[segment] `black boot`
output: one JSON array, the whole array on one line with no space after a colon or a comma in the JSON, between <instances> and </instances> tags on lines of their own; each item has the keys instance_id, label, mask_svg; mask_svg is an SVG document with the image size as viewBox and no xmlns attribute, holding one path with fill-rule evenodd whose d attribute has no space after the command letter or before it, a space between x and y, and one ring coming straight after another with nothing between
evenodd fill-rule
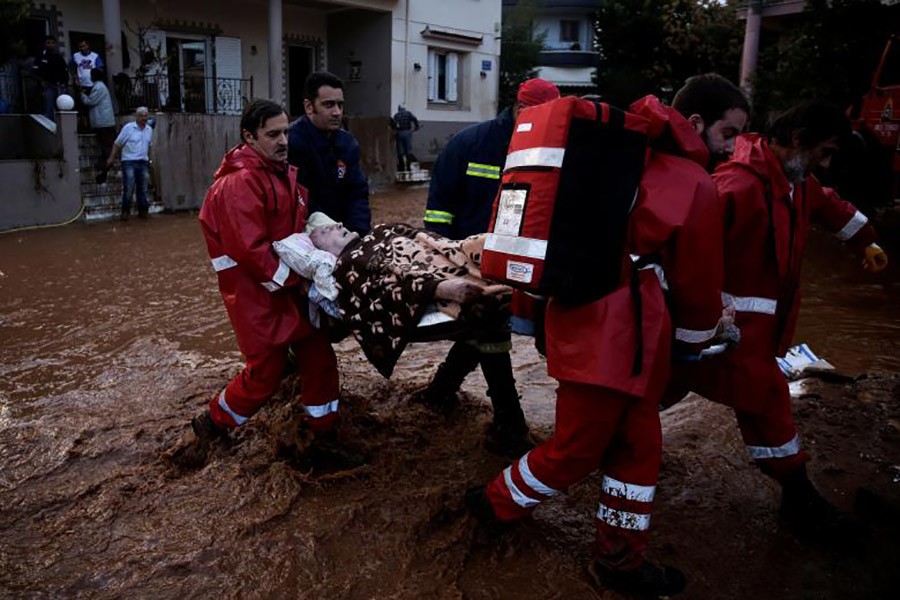
<instances>
[{"instance_id":1,"label":"black boot","mask_svg":"<svg viewBox=\"0 0 900 600\"><path fill-rule=\"evenodd\" d=\"M191 419L191 427L198 440L203 441L211 441L224 435L225 431L217 426L213 421L208 410Z\"/></svg>"},{"instance_id":2,"label":"black boot","mask_svg":"<svg viewBox=\"0 0 900 600\"><path fill-rule=\"evenodd\" d=\"M686 588L686 578L680 570L667 565L655 565L645 560L641 562L637 568L626 570L619 570L609 567L598 561L594 561L588 568L588 572L598 587L613 590L623 594L649 597L672 596L680 593Z\"/></svg>"},{"instance_id":3,"label":"black boot","mask_svg":"<svg viewBox=\"0 0 900 600\"><path fill-rule=\"evenodd\" d=\"M781 521L799 535L816 541L834 543L838 545L858 542L862 534L862 524L849 514L841 510L823 498L810 481L805 466L802 466L782 481L782 499L779 514Z\"/></svg>"},{"instance_id":4,"label":"black boot","mask_svg":"<svg viewBox=\"0 0 900 600\"><path fill-rule=\"evenodd\" d=\"M466 342L455 342L446 359L438 368L433 378L426 388L412 398L413 402L420 403L433 410L445 415L451 413L458 405L457 393L467 375L477 367L481 353L474 345Z\"/></svg>"},{"instance_id":5,"label":"black boot","mask_svg":"<svg viewBox=\"0 0 900 600\"><path fill-rule=\"evenodd\" d=\"M520 405L520 397L516 389L512 368L510 354L505 353L482 354L480 364L488 386L487 393L491 400L494 415L493 420L486 433L485 446L490 452L512 458L518 458L535 446L532 439Z\"/></svg>"},{"instance_id":6,"label":"black boot","mask_svg":"<svg viewBox=\"0 0 900 600\"><path fill-rule=\"evenodd\" d=\"M466 506L471 514L489 537L494 537L512 528L513 522L498 519L486 495L486 489L484 485L479 486L471 487L466 490L464 500Z\"/></svg>"}]
</instances>

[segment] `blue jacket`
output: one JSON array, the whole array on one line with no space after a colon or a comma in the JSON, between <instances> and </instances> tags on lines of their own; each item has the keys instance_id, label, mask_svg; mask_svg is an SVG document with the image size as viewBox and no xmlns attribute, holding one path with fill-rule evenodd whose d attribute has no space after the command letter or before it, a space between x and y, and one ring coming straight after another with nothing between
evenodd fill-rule
<instances>
[{"instance_id":1,"label":"blue jacket","mask_svg":"<svg viewBox=\"0 0 900 600\"><path fill-rule=\"evenodd\" d=\"M360 145L350 133L342 129L329 134L320 131L304 116L290 125L288 136L288 162L298 167L298 181L309 191L309 213L320 211L335 220L343 223L345 227L362 235L368 232L371 226L368 182L360 167Z\"/></svg>"},{"instance_id":2,"label":"blue jacket","mask_svg":"<svg viewBox=\"0 0 900 600\"><path fill-rule=\"evenodd\" d=\"M493 203L500 183L500 178L513 131L514 121L511 111L508 107L493 119L467 127L453 136L439 156L432 170L424 223L427 229L453 239L461 239L474 234L486 232L489 226Z\"/></svg>"}]
</instances>

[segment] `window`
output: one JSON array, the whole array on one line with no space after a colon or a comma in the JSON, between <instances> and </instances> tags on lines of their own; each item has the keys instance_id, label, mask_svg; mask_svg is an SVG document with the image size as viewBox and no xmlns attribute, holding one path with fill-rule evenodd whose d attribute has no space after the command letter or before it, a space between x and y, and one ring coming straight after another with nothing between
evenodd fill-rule
<instances>
[{"instance_id":1,"label":"window","mask_svg":"<svg viewBox=\"0 0 900 600\"><path fill-rule=\"evenodd\" d=\"M580 22L576 20L560 20L560 36L559 38L560 42L571 42L575 43L580 42Z\"/></svg>"},{"instance_id":2,"label":"window","mask_svg":"<svg viewBox=\"0 0 900 600\"><path fill-rule=\"evenodd\" d=\"M428 55L428 101L436 103L457 103L459 95L459 79L458 75L460 59L460 54L456 52L430 49Z\"/></svg>"}]
</instances>

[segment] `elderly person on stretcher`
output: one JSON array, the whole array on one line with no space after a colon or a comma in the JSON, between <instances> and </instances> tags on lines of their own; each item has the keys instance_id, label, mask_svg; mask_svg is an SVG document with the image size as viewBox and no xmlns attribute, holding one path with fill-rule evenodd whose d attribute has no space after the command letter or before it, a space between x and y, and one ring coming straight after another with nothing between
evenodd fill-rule
<instances>
[{"instance_id":1,"label":"elderly person on stretcher","mask_svg":"<svg viewBox=\"0 0 900 600\"><path fill-rule=\"evenodd\" d=\"M356 337L368 359L384 377L389 377L407 342L442 339L465 339L507 326L511 288L481 280L479 268L484 234L456 241L404 224L380 224L362 238L320 213L312 213L306 234L295 234L274 244L275 250L288 266L311 281L310 296L311 313L320 309L341 321ZM420 322L434 324L419 328Z\"/></svg>"}]
</instances>

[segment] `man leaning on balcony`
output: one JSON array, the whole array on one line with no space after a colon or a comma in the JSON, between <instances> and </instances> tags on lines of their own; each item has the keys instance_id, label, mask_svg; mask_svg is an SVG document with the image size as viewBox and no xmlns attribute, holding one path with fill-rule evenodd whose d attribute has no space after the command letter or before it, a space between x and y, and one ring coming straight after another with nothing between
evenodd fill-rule
<instances>
[{"instance_id":1,"label":"man leaning on balcony","mask_svg":"<svg viewBox=\"0 0 900 600\"><path fill-rule=\"evenodd\" d=\"M149 114L147 107L137 107L135 114L135 121L124 125L115 141L107 162L107 167L111 167L119 154L121 154L123 189L121 220L127 220L130 213L132 195L136 192L138 214L139 218L146 218L149 210L148 193L149 168L150 160L149 154L152 142L152 127L148 124Z\"/></svg>"}]
</instances>

